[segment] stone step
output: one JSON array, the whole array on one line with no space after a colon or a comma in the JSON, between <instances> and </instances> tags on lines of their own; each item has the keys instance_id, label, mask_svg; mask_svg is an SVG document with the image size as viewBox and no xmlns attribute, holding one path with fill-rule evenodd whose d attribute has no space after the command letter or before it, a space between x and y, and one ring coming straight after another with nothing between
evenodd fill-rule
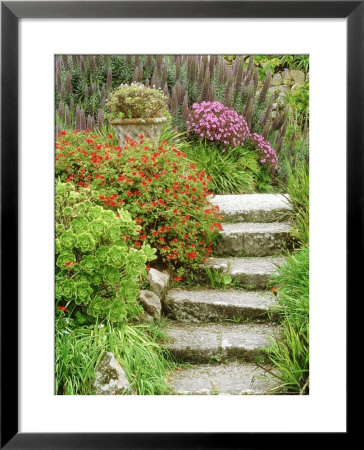
<instances>
[{"instance_id":1,"label":"stone step","mask_svg":"<svg viewBox=\"0 0 364 450\"><path fill-rule=\"evenodd\" d=\"M272 389L277 386L276 382L270 378L266 371L251 363L247 363L231 362L231 363L215 365L208 364L200 365L195 365L189 368L177 370L170 374L168 380L169 383L177 395L243 395L252 394L259 395L270 394Z\"/></svg>"},{"instance_id":2,"label":"stone step","mask_svg":"<svg viewBox=\"0 0 364 450\"><path fill-rule=\"evenodd\" d=\"M264 353L261 347L266 347L270 345L268 336L273 336L278 333L279 327L274 325L258 324L217 324L197 325L174 323L165 329L165 333L169 337L169 341L166 345L167 350L179 361L187 361L193 363L220 362L226 360L236 359L253 360L255 357Z\"/></svg>"},{"instance_id":3,"label":"stone step","mask_svg":"<svg viewBox=\"0 0 364 450\"><path fill-rule=\"evenodd\" d=\"M247 222L242 222L238 223L225 223L221 232L221 240L214 248L214 255L219 256L268 256L281 254L284 247L288 242L291 226L290 222L257 223Z\"/></svg>"},{"instance_id":4,"label":"stone step","mask_svg":"<svg viewBox=\"0 0 364 450\"><path fill-rule=\"evenodd\" d=\"M167 292L163 305L165 311L171 318L180 322L190 322L192 323L222 321L235 318L243 320L267 321L269 318L269 308L276 304L275 297L272 292L235 290L231 289L225 290L216 290L208 289L195 291L179 289L172 289Z\"/></svg>"},{"instance_id":5,"label":"stone step","mask_svg":"<svg viewBox=\"0 0 364 450\"><path fill-rule=\"evenodd\" d=\"M217 195L209 201L212 203L219 206L220 212L225 218L225 222L272 222L285 220L285 214L291 209L287 201L288 195L286 194L242 194L240 195Z\"/></svg>"},{"instance_id":6,"label":"stone step","mask_svg":"<svg viewBox=\"0 0 364 450\"><path fill-rule=\"evenodd\" d=\"M230 274L234 280L242 286L251 289L266 289L271 276L276 272L278 266L282 265L285 260L283 257L277 257L268 256L264 257L249 257L239 258L235 257L225 258L209 258L204 265L211 270L217 270L217 271Z\"/></svg>"}]
</instances>

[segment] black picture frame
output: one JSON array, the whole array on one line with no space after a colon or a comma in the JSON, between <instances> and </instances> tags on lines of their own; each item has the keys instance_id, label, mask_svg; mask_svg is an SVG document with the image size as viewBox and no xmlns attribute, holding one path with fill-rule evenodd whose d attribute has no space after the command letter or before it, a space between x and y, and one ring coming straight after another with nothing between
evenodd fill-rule
<instances>
[{"instance_id":1,"label":"black picture frame","mask_svg":"<svg viewBox=\"0 0 364 450\"><path fill-rule=\"evenodd\" d=\"M18 426L18 359L18 325L8 318L18 317L18 131L18 20L24 18L248 18L347 18L347 24L347 195L347 303L358 291L363 269L363 263L357 264L358 257L363 256L364 166L364 1L200 1L190 2L176 1L172 2L152 1L89 1L86 9L83 2L42 2L1 2L1 262L1 448L12 449L137 449L146 448L157 449L212 448L216 449L260 447L263 441L272 440L272 434L212 433L61 433L18 433ZM289 434L280 437L280 446L285 446L292 438ZM348 436L349 428L346 433L342 433L334 439ZM300 443L310 436L306 433Z\"/></svg>"}]
</instances>

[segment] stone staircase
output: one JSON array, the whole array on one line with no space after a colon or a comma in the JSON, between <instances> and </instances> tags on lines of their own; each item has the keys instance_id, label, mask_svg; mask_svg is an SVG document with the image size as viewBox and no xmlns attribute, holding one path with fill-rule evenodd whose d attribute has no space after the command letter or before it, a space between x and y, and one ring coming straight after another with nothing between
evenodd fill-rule
<instances>
[{"instance_id":1,"label":"stone staircase","mask_svg":"<svg viewBox=\"0 0 364 450\"><path fill-rule=\"evenodd\" d=\"M262 348L269 346L269 336L279 335L279 326L274 323L274 318L268 309L275 304L274 294L267 289L269 278L284 261L281 253L290 231L290 225L284 219L289 207L283 195L263 194L225 195L217 196L211 201L220 207L221 214L225 217L221 240L214 250L214 256L204 266L211 270L231 274L234 288L224 290L200 288L196 290L170 289L164 298L163 309L169 320L166 332L170 339L166 346L175 359L185 364L179 369L170 374L169 381L176 394L213 395L267 394L274 385L273 381L265 379L266 373L253 362L265 357Z\"/></svg>"}]
</instances>

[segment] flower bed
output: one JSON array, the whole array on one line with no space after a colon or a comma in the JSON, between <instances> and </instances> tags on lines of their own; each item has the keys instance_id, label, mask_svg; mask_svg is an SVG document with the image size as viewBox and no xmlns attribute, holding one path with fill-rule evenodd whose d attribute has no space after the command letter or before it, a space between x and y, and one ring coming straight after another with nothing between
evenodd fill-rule
<instances>
[{"instance_id":1,"label":"flower bed","mask_svg":"<svg viewBox=\"0 0 364 450\"><path fill-rule=\"evenodd\" d=\"M139 142L128 141L124 147L114 146L93 135L75 132L70 134L63 132L58 138L56 144L56 174L64 182L72 182L81 187L92 187L98 192L97 203L116 212L122 206L140 226L137 238L125 234L125 240L133 242L136 248L141 248L145 242L157 249L157 255L160 261L174 268L184 267L191 270L204 261L211 254L214 238L221 228L221 219L217 208L208 203L210 178L175 147L164 141L158 147L146 145L141 135Z\"/></svg>"}]
</instances>

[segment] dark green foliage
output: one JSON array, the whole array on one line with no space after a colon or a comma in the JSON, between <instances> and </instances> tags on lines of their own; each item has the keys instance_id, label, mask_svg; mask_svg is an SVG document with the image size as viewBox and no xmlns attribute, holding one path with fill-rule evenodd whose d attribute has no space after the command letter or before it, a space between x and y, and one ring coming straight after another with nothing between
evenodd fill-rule
<instances>
[{"instance_id":1,"label":"dark green foliage","mask_svg":"<svg viewBox=\"0 0 364 450\"><path fill-rule=\"evenodd\" d=\"M278 390L290 393L309 394L309 251L308 246L287 258L286 264L280 267L277 274L271 282L277 286L278 294L278 311L281 317L283 331L282 336L274 341L272 346L267 350L269 357L275 368L274 378L279 382Z\"/></svg>"}]
</instances>

